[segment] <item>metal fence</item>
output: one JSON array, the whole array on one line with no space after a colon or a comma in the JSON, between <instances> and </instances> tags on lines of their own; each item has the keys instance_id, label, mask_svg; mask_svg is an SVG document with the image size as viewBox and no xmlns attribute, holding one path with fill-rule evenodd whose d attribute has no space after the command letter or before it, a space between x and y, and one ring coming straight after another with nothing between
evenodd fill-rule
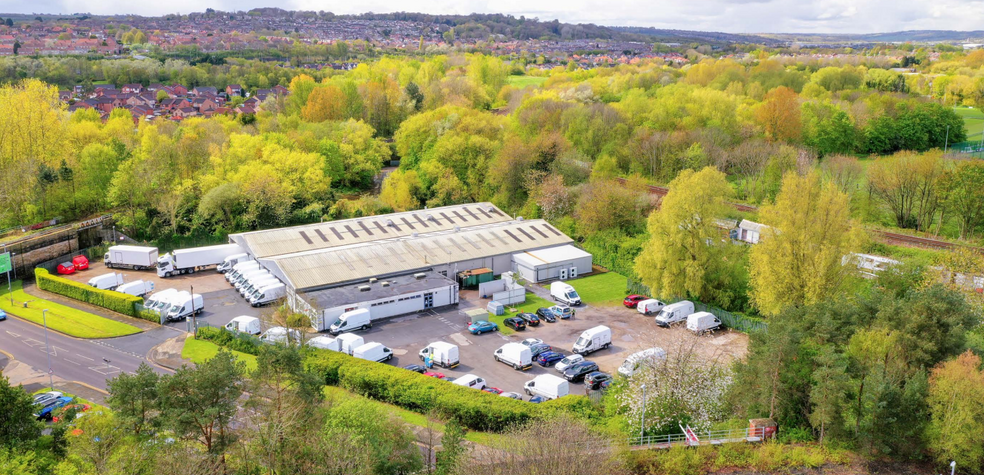
<instances>
[{"instance_id":1,"label":"metal fence","mask_svg":"<svg viewBox=\"0 0 984 475\"><path fill-rule=\"evenodd\" d=\"M726 327L742 332L749 333L756 331L763 331L767 329L767 323L739 314L727 311L718 307L693 300L690 300L694 303L695 311L703 311L711 313L718 317ZM651 290L642 283L630 278L627 283L627 288L630 293L645 295L652 295ZM667 303L674 303L685 299L678 296L667 301Z\"/></svg>"},{"instance_id":2,"label":"metal fence","mask_svg":"<svg viewBox=\"0 0 984 475\"><path fill-rule=\"evenodd\" d=\"M723 430L685 433L632 437L628 439L628 446L633 447L668 448L674 446L720 445L727 443L750 442L759 442L764 439L766 428L743 428Z\"/></svg>"}]
</instances>

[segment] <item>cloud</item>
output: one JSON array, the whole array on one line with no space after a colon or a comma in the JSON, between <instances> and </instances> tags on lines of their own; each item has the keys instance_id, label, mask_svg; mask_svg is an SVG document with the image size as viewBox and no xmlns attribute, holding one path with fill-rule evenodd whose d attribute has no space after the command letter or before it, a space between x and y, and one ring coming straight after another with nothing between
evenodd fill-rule
<instances>
[{"instance_id":1,"label":"cloud","mask_svg":"<svg viewBox=\"0 0 984 475\"><path fill-rule=\"evenodd\" d=\"M500 13L544 20L558 19L563 22L626 26L651 26L657 28L755 33L785 32L820 33L868 33L916 29L977 29L982 0L838 0L619 0L367 0L359 2L348 0L209 0L170 0L166 2L135 2L128 0L0 0L0 12L31 13L35 12L56 13L90 12L96 14L122 14L157 15L201 11L209 7L219 10L246 10L257 7L276 6L287 9L332 11L341 14L405 11L439 14Z\"/></svg>"}]
</instances>

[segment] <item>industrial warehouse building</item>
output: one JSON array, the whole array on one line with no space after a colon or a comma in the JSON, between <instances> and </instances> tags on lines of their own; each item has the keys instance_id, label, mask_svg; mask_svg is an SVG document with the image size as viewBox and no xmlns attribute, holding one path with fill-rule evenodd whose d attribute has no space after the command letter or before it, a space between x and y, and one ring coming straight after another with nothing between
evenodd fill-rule
<instances>
[{"instance_id":1,"label":"industrial warehouse building","mask_svg":"<svg viewBox=\"0 0 984 475\"><path fill-rule=\"evenodd\" d=\"M592 255L572 245L565 245L545 249L533 250L513 255L514 269L522 278L530 282L539 282L551 280L562 280L573 279L581 275L591 272L592 264Z\"/></svg>"},{"instance_id":2,"label":"industrial warehouse building","mask_svg":"<svg viewBox=\"0 0 984 475\"><path fill-rule=\"evenodd\" d=\"M316 329L324 330L344 311L360 308L369 309L374 320L458 303L458 284L454 279L458 272L487 267L496 275L518 269L516 258L545 275L543 279L570 278L591 271L591 255L570 246L573 240L543 220L525 220L511 217L490 203L475 203L236 234L229 237L287 286L287 303L295 310L310 315ZM531 256L539 256L537 261L530 263Z\"/></svg>"}]
</instances>

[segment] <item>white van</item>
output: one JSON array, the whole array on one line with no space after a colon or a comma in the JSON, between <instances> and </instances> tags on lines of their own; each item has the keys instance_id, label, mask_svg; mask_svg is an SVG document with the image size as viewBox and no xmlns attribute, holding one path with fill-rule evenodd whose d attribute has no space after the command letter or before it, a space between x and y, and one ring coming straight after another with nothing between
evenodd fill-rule
<instances>
[{"instance_id":1,"label":"white van","mask_svg":"<svg viewBox=\"0 0 984 475\"><path fill-rule=\"evenodd\" d=\"M193 315L200 314L204 308L203 298L201 294L191 294L176 299L172 301L172 307L167 311L166 320L171 321L183 320Z\"/></svg>"},{"instance_id":2,"label":"white van","mask_svg":"<svg viewBox=\"0 0 984 475\"><path fill-rule=\"evenodd\" d=\"M88 281L88 285L103 290L112 290L123 284L123 278L122 274L113 273L109 273L98 276L92 278Z\"/></svg>"},{"instance_id":3,"label":"white van","mask_svg":"<svg viewBox=\"0 0 984 475\"><path fill-rule=\"evenodd\" d=\"M257 289L273 283L280 282L273 274L267 273L255 278L251 279L245 283L239 289L240 294L244 297L247 297Z\"/></svg>"},{"instance_id":4,"label":"white van","mask_svg":"<svg viewBox=\"0 0 984 475\"><path fill-rule=\"evenodd\" d=\"M654 365L666 359L666 351L658 347L654 347L629 355L617 371L621 376L630 377L643 365Z\"/></svg>"},{"instance_id":5,"label":"white van","mask_svg":"<svg viewBox=\"0 0 984 475\"><path fill-rule=\"evenodd\" d=\"M430 343L427 347L419 351L418 355L423 362L429 356L434 364L446 368L453 368L459 365L459 350L457 345L441 341Z\"/></svg>"},{"instance_id":6,"label":"white van","mask_svg":"<svg viewBox=\"0 0 984 475\"><path fill-rule=\"evenodd\" d=\"M532 353L529 347L520 343L507 343L495 351L494 355L494 359L498 362L504 363L511 366L515 369L520 370L529 370L532 366Z\"/></svg>"},{"instance_id":7,"label":"white van","mask_svg":"<svg viewBox=\"0 0 984 475\"><path fill-rule=\"evenodd\" d=\"M268 304L276 301L285 296L286 292L286 286L278 281L276 283L265 286L255 291L249 299L251 306L256 307Z\"/></svg>"},{"instance_id":8,"label":"white van","mask_svg":"<svg viewBox=\"0 0 984 475\"><path fill-rule=\"evenodd\" d=\"M226 257L217 267L217 271L221 273L225 273L233 269L233 267L239 263L250 259L248 254L240 253L241 254L236 254Z\"/></svg>"},{"instance_id":9,"label":"white van","mask_svg":"<svg viewBox=\"0 0 984 475\"><path fill-rule=\"evenodd\" d=\"M260 321L258 318L249 316L239 316L234 318L225 325L225 329L232 332L243 333L254 335L259 335L261 332L260 325Z\"/></svg>"},{"instance_id":10,"label":"white van","mask_svg":"<svg viewBox=\"0 0 984 475\"><path fill-rule=\"evenodd\" d=\"M553 299L571 306L576 306L581 304L581 300L574 288L570 285L563 282L555 282L550 285L550 294Z\"/></svg>"},{"instance_id":11,"label":"white van","mask_svg":"<svg viewBox=\"0 0 984 475\"><path fill-rule=\"evenodd\" d=\"M238 274L238 276L234 277L230 282L237 290L243 285L251 279L258 276L269 273L266 269L261 268L257 267L244 270Z\"/></svg>"},{"instance_id":12,"label":"white van","mask_svg":"<svg viewBox=\"0 0 984 475\"><path fill-rule=\"evenodd\" d=\"M287 328L278 326L270 328L260 336L260 341L264 343L273 344L298 344L301 340L301 335L299 331L292 329L289 330L289 334Z\"/></svg>"},{"instance_id":13,"label":"white van","mask_svg":"<svg viewBox=\"0 0 984 475\"><path fill-rule=\"evenodd\" d=\"M145 300L144 307L149 310L157 310L157 307L164 304L167 300L169 298L179 293L179 291L173 288L169 288L155 293Z\"/></svg>"},{"instance_id":14,"label":"white van","mask_svg":"<svg viewBox=\"0 0 984 475\"><path fill-rule=\"evenodd\" d=\"M648 299L642 301L637 304L637 310L644 315L650 315L654 314L658 312L664 308L665 304L659 300L655 299Z\"/></svg>"},{"instance_id":15,"label":"white van","mask_svg":"<svg viewBox=\"0 0 984 475\"><path fill-rule=\"evenodd\" d=\"M349 355L353 355L353 350L361 346L365 343L363 337L349 333L344 333L339 335L336 339L339 345L340 351Z\"/></svg>"},{"instance_id":16,"label":"white van","mask_svg":"<svg viewBox=\"0 0 984 475\"><path fill-rule=\"evenodd\" d=\"M246 272L234 285L236 289L242 293L242 289L259 280L272 275L265 269L257 269L255 270Z\"/></svg>"},{"instance_id":17,"label":"white van","mask_svg":"<svg viewBox=\"0 0 984 475\"><path fill-rule=\"evenodd\" d=\"M365 330L371 328L370 313L368 309L360 308L343 313L329 328L328 331L332 335L359 330Z\"/></svg>"},{"instance_id":18,"label":"white van","mask_svg":"<svg viewBox=\"0 0 984 475\"><path fill-rule=\"evenodd\" d=\"M687 329L698 334L718 329L722 324L719 318L708 312L698 312L692 314L687 317Z\"/></svg>"},{"instance_id":19,"label":"white van","mask_svg":"<svg viewBox=\"0 0 984 475\"><path fill-rule=\"evenodd\" d=\"M668 327L674 323L685 321L690 314L694 313L694 304L686 300L667 305L661 309L655 318L656 324L662 327Z\"/></svg>"},{"instance_id":20,"label":"white van","mask_svg":"<svg viewBox=\"0 0 984 475\"><path fill-rule=\"evenodd\" d=\"M160 300L153 309L161 315L166 315L175 302L183 301L192 295L187 291L176 291L175 293L170 295L167 297Z\"/></svg>"},{"instance_id":21,"label":"white van","mask_svg":"<svg viewBox=\"0 0 984 475\"><path fill-rule=\"evenodd\" d=\"M150 281L137 280L135 281L123 284L117 287L116 291L130 295L141 297L148 294L153 291L155 286L154 282Z\"/></svg>"},{"instance_id":22,"label":"white van","mask_svg":"<svg viewBox=\"0 0 984 475\"><path fill-rule=\"evenodd\" d=\"M318 336L311 339L306 343L308 347L334 351L341 351L340 341L337 339L324 336Z\"/></svg>"},{"instance_id":23,"label":"white van","mask_svg":"<svg viewBox=\"0 0 984 475\"><path fill-rule=\"evenodd\" d=\"M567 380L553 375L546 374L540 375L524 384L524 389L527 395L531 396L535 395L543 397L547 399L554 399L565 396L569 394L569 384Z\"/></svg>"},{"instance_id":24,"label":"white van","mask_svg":"<svg viewBox=\"0 0 984 475\"><path fill-rule=\"evenodd\" d=\"M486 385L484 379L475 375L471 374L467 374L460 377L451 382L456 385L468 387L479 390L483 389Z\"/></svg>"},{"instance_id":25,"label":"white van","mask_svg":"<svg viewBox=\"0 0 984 475\"><path fill-rule=\"evenodd\" d=\"M232 270L225 273L225 279L231 283L234 279L238 277L241 273L251 269L255 269L259 268L259 263L254 260L249 260L247 261L241 262L233 266Z\"/></svg>"},{"instance_id":26,"label":"white van","mask_svg":"<svg viewBox=\"0 0 984 475\"><path fill-rule=\"evenodd\" d=\"M392 350L378 342L370 342L356 348L353 352L352 356L358 358L370 361L381 362L389 361L393 356Z\"/></svg>"},{"instance_id":27,"label":"white van","mask_svg":"<svg viewBox=\"0 0 984 475\"><path fill-rule=\"evenodd\" d=\"M600 325L589 329L582 332L580 336L573 346L572 351L577 354L583 355L587 355L596 351L610 347L612 340L612 333L610 328L604 325Z\"/></svg>"}]
</instances>

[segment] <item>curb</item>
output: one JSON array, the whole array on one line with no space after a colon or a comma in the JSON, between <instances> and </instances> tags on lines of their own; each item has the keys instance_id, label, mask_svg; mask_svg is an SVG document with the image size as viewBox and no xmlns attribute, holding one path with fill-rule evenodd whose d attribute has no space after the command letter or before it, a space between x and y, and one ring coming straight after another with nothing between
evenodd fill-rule
<instances>
[{"instance_id":1,"label":"curb","mask_svg":"<svg viewBox=\"0 0 984 475\"><path fill-rule=\"evenodd\" d=\"M87 338L70 335L47 326L47 331L50 331L66 337L84 341L91 341L127 337L137 335L145 332L147 330L140 330L139 332L127 335L114 336L110 337L99 337ZM8 311L7 313L8 317L12 317L16 318L20 321L30 324L42 329L46 328L45 326L14 314Z\"/></svg>"}]
</instances>

